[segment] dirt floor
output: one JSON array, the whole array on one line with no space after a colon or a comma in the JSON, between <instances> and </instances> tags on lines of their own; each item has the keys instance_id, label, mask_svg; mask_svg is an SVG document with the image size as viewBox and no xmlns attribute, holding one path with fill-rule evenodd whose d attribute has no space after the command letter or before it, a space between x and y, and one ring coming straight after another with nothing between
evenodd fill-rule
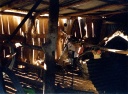
<instances>
[{"instance_id":1,"label":"dirt floor","mask_svg":"<svg viewBox=\"0 0 128 94\"><path fill-rule=\"evenodd\" d=\"M97 90L96 89L92 83L91 80L87 79L85 79L74 73L73 76L71 72L67 72L69 73L64 74L66 73L62 74L60 73L56 74L56 87L58 85L62 88L70 88L74 90L84 91L89 93L89 92L94 94L98 94ZM62 93L64 93L63 91Z\"/></svg>"}]
</instances>

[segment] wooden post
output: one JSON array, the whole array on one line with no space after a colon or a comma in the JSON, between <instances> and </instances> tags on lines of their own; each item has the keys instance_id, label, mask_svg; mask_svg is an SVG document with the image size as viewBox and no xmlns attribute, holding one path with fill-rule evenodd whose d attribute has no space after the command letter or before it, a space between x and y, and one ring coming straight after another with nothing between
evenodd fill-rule
<instances>
[{"instance_id":1,"label":"wooden post","mask_svg":"<svg viewBox=\"0 0 128 94\"><path fill-rule=\"evenodd\" d=\"M55 88L54 90L55 84L55 56L56 46L58 34L58 23L59 7L59 0L50 0L49 13L49 18L48 29L48 33L46 37L46 43L42 45L42 46L45 51L45 60L47 67L47 69L45 73L45 93L54 93L55 91L54 92Z\"/></svg>"}]
</instances>

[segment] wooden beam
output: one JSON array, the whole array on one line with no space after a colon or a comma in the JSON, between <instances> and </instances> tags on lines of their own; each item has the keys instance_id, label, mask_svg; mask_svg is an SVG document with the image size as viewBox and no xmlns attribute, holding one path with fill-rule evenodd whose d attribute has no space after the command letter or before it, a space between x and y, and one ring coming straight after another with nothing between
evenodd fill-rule
<instances>
[{"instance_id":1,"label":"wooden beam","mask_svg":"<svg viewBox=\"0 0 128 94\"><path fill-rule=\"evenodd\" d=\"M47 1L43 1L40 3L47 5L49 5L49 2Z\"/></svg>"},{"instance_id":2,"label":"wooden beam","mask_svg":"<svg viewBox=\"0 0 128 94\"><path fill-rule=\"evenodd\" d=\"M7 40L7 42L12 40L15 35L16 35L19 30L30 16L32 16L32 12L36 9L41 2L43 0L38 0L31 9L21 22L10 36Z\"/></svg>"},{"instance_id":3,"label":"wooden beam","mask_svg":"<svg viewBox=\"0 0 128 94\"><path fill-rule=\"evenodd\" d=\"M66 4L68 5L63 4L63 3L58 6L60 6L60 10L63 9L67 8L78 5L91 1L92 0L81 0L71 3Z\"/></svg>"},{"instance_id":4,"label":"wooden beam","mask_svg":"<svg viewBox=\"0 0 128 94\"><path fill-rule=\"evenodd\" d=\"M19 44L23 45L21 46L29 49L39 50L40 51L44 51L41 46L33 45L22 43ZM15 42L10 42L6 43L0 42L0 45L6 46L10 46L11 43L11 46L15 47Z\"/></svg>"},{"instance_id":5,"label":"wooden beam","mask_svg":"<svg viewBox=\"0 0 128 94\"><path fill-rule=\"evenodd\" d=\"M11 0L8 2L6 2L0 5L0 7L4 7L9 5L8 4L15 2L13 1L18 1L16 0Z\"/></svg>"},{"instance_id":6,"label":"wooden beam","mask_svg":"<svg viewBox=\"0 0 128 94\"><path fill-rule=\"evenodd\" d=\"M43 50L41 46L33 45L21 43L22 46L26 48L31 49L42 51L43 51Z\"/></svg>"},{"instance_id":7,"label":"wooden beam","mask_svg":"<svg viewBox=\"0 0 128 94\"><path fill-rule=\"evenodd\" d=\"M24 39L24 37L22 36L17 36L19 35L15 36L14 37L14 41L18 41L22 42ZM5 34L0 34L0 41L4 41L10 36Z\"/></svg>"},{"instance_id":8,"label":"wooden beam","mask_svg":"<svg viewBox=\"0 0 128 94\"><path fill-rule=\"evenodd\" d=\"M128 3L123 3L119 4L121 3L115 4L116 3L112 4L107 4L96 7L89 9L78 12L74 13L70 13L63 16L75 16L86 15L84 14L88 15L87 14L95 12L106 9L113 6L119 6L117 7L128 5Z\"/></svg>"},{"instance_id":9,"label":"wooden beam","mask_svg":"<svg viewBox=\"0 0 128 94\"><path fill-rule=\"evenodd\" d=\"M84 1L84 3L87 2L92 1L90 0L81 0L77 1L74 1L76 2L65 4L67 5L63 4L64 2L61 4L59 4L59 10L61 11L63 9L73 6L80 4L82 4ZM44 13L48 13L48 11L49 7L48 7L44 9L43 9L35 14L36 19L38 17L40 17L38 16Z\"/></svg>"},{"instance_id":10,"label":"wooden beam","mask_svg":"<svg viewBox=\"0 0 128 94\"><path fill-rule=\"evenodd\" d=\"M22 3L25 3L24 5L17 8L22 8L26 6L29 6L30 4L33 4L34 2L37 2L35 0L12 0L13 2L12 3L8 3L8 8L13 8L14 5L21 5ZM26 2L26 3L25 3Z\"/></svg>"},{"instance_id":11,"label":"wooden beam","mask_svg":"<svg viewBox=\"0 0 128 94\"><path fill-rule=\"evenodd\" d=\"M0 6L2 11L6 10L7 9L12 9L13 8L15 4L22 4L23 2L27 2L34 3L29 1L31 0L23 0L25 1L21 0L12 0L8 2L7 2L4 4L3 4ZM23 6L22 7L29 5L27 4L29 3L27 3ZM19 6L19 8L20 8L20 7Z\"/></svg>"},{"instance_id":12,"label":"wooden beam","mask_svg":"<svg viewBox=\"0 0 128 94\"><path fill-rule=\"evenodd\" d=\"M16 16L25 17L26 15L27 14L23 14L11 12L6 12L0 11L0 14L3 15L11 15Z\"/></svg>"},{"instance_id":13,"label":"wooden beam","mask_svg":"<svg viewBox=\"0 0 128 94\"><path fill-rule=\"evenodd\" d=\"M122 11L118 10L120 11L108 12L98 16L107 16L108 17L114 15L123 13L127 13L128 11L128 10L120 10Z\"/></svg>"},{"instance_id":14,"label":"wooden beam","mask_svg":"<svg viewBox=\"0 0 128 94\"><path fill-rule=\"evenodd\" d=\"M128 3L128 1L126 0L100 0L98 1L103 1L104 2L113 4L114 3L121 3L119 4L124 3Z\"/></svg>"}]
</instances>

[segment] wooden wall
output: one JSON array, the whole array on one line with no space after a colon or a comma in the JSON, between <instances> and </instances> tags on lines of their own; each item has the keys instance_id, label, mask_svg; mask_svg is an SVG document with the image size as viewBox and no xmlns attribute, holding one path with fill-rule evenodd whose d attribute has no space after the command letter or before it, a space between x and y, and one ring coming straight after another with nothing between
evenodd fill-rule
<instances>
[{"instance_id":1,"label":"wooden wall","mask_svg":"<svg viewBox=\"0 0 128 94\"><path fill-rule=\"evenodd\" d=\"M66 36L66 34L71 35L73 35L79 39L81 39L84 37L91 39L94 38L99 37L100 32L100 29L98 28L97 21L94 20L90 18L79 18L75 17L77 18L59 18L58 27L59 27L58 32L58 39L57 44L56 57L54 58L58 59L61 56L64 45L65 40ZM28 19L25 23L20 29L16 36L22 36L23 38L22 40L18 39L19 42L23 42L24 43L33 45L42 46L42 43L44 43L47 41L46 38L47 33L48 29L48 18L44 17L46 18L40 17L42 18L34 19ZM22 21L23 17L8 15L0 15L0 34L3 35L11 35L12 33L16 28L21 21ZM42 58L41 59L45 58L44 57L44 55L43 51L40 51L26 48L22 47L17 49L21 52L18 57L20 57L23 62L26 58L30 63L35 64L35 60ZM14 38L13 41L14 41L18 40ZM99 32L99 33L94 32L96 31ZM96 25L97 27L95 27Z\"/></svg>"}]
</instances>

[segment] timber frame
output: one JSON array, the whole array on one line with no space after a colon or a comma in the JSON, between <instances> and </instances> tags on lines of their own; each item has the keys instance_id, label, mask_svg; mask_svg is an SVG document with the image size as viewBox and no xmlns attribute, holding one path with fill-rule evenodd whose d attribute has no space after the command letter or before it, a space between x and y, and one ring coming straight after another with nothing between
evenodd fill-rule
<instances>
[{"instance_id":1,"label":"timber frame","mask_svg":"<svg viewBox=\"0 0 128 94\"><path fill-rule=\"evenodd\" d=\"M128 1L126 0L67 0L69 1L65 0L59 0L59 10L60 10L59 14L60 18L62 15L63 17L68 16L68 17L75 16L96 16L98 17L114 15L121 13L123 13L127 12L128 5ZM35 2L35 0L5 0L0 2L0 14L4 14L6 10L12 10L24 12L28 12L32 9L31 8ZM49 4L50 6L49 0L41 0L40 5L34 10L32 11L37 15L35 16L40 15L47 13L48 13L49 9ZM22 15L21 13L13 12L7 12L8 14L11 13L9 14L14 14L18 15L18 14ZM40 0L36 0L38 1Z\"/></svg>"}]
</instances>

